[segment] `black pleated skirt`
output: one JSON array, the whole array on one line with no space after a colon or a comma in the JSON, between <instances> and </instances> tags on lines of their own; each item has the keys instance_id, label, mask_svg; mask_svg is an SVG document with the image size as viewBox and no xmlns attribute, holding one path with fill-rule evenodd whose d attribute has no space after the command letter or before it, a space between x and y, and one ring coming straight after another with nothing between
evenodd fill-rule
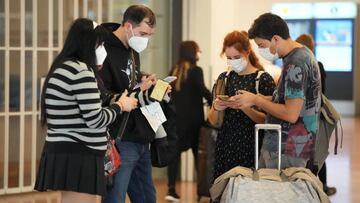
<instances>
[{"instance_id":1,"label":"black pleated skirt","mask_svg":"<svg viewBox=\"0 0 360 203\"><path fill-rule=\"evenodd\" d=\"M79 143L61 142L52 143L46 142L42 153L35 185L35 190L40 191L56 190L69 191L92 194L95 195L105 195L104 157L104 153L91 153L92 150Z\"/></svg>"}]
</instances>

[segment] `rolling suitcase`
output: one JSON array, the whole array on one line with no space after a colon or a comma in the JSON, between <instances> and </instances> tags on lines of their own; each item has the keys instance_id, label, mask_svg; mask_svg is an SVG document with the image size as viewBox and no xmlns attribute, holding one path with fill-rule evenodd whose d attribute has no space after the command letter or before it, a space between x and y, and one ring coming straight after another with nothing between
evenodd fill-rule
<instances>
[{"instance_id":1,"label":"rolling suitcase","mask_svg":"<svg viewBox=\"0 0 360 203\"><path fill-rule=\"evenodd\" d=\"M274 203L329 203L330 201L327 195L323 192L321 183L318 179L309 169L298 167L292 167L281 170L281 156L279 156L278 163L278 169L272 169L266 168L258 169L259 164L258 161L259 154L258 153L258 132L260 129L267 130L274 130L278 132L279 140L278 150L281 152L281 125L265 124L257 124L255 127L255 148L256 152L255 163L255 170L243 167L236 167L230 170L216 179L210 190L211 196L214 202L227 203L238 203L236 202L257 203L265 202Z\"/></svg>"},{"instance_id":2,"label":"rolling suitcase","mask_svg":"<svg viewBox=\"0 0 360 203\"><path fill-rule=\"evenodd\" d=\"M217 130L211 126L207 121L200 129L199 142L198 150L197 167L197 189L198 201L200 201L201 197L210 197L209 190L212 184L213 172L214 161L215 145L217 134Z\"/></svg>"}]
</instances>

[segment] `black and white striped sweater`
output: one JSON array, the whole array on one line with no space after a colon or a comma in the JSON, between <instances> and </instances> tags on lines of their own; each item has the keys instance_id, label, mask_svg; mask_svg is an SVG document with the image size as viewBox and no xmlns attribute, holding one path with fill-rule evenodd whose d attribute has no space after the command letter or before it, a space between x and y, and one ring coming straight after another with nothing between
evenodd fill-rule
<instances>
[{"instance_id":1,"label":"black and white striped sweater","mask_svg":"<svg viewBox=\"0 0 360 203\"><path fill-rule=\"evenodd\" d=\"M105 133L108 125L114 121L117 115L121 113L121 109L117 104L113 104L103 109L100 94L94 74L83 62L65 61L62 66L56 69L49 80L48 85L45 91L45 105L47 120L47 134L46 141L54 143L57 142L73 142L83 144L87 147L94 150L101 151L106 150L107 137Z\"/></svg>"}]
</instances>

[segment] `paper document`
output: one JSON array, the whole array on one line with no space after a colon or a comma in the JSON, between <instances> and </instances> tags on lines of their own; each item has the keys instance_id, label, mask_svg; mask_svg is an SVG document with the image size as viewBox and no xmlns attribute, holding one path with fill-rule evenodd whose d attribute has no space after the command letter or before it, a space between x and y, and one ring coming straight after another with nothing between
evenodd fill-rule
<instances>
[{"instance_id":1,"label":"paper document","mask_svg":"<svg viewBox=\"0 0 360 203\"><path fill-rule=\"evenodd\" d=\"M140 108L140 109L142 113L145 117L154 131L155 132L158 130L159 126L160 126L167 120L165 115L161 107L159 102L155 102L151 104Z\"/></svg>"}]
</instances>

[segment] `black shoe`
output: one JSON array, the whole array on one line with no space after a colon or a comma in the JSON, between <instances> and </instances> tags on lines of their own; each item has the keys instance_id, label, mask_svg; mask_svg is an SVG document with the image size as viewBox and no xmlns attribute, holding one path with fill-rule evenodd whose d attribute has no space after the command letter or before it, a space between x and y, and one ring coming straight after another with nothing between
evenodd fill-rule
<instances>
[{"instance_id":1,"label":"black shoe","mask_svg":"<svg viewBox=\"0 0 360 203\"><path fill-rule=\"evenodd\" d=\"M180 200L179 194L178 196L176 193L177 192L168 192L168 193L165 198L165 200L172 202L179 202Z\"/></svg>"},{"instance_id":2,"label":"black shoe","mask_svg":"<svg viewBox=\"0 0 360 203\"><path fill-rule=\"evenodd\" d=\"M329 196L330 196L334 195L337 191L335 187L332 187L324 186L324 192Z\"/></svg>"}]
</instances>

